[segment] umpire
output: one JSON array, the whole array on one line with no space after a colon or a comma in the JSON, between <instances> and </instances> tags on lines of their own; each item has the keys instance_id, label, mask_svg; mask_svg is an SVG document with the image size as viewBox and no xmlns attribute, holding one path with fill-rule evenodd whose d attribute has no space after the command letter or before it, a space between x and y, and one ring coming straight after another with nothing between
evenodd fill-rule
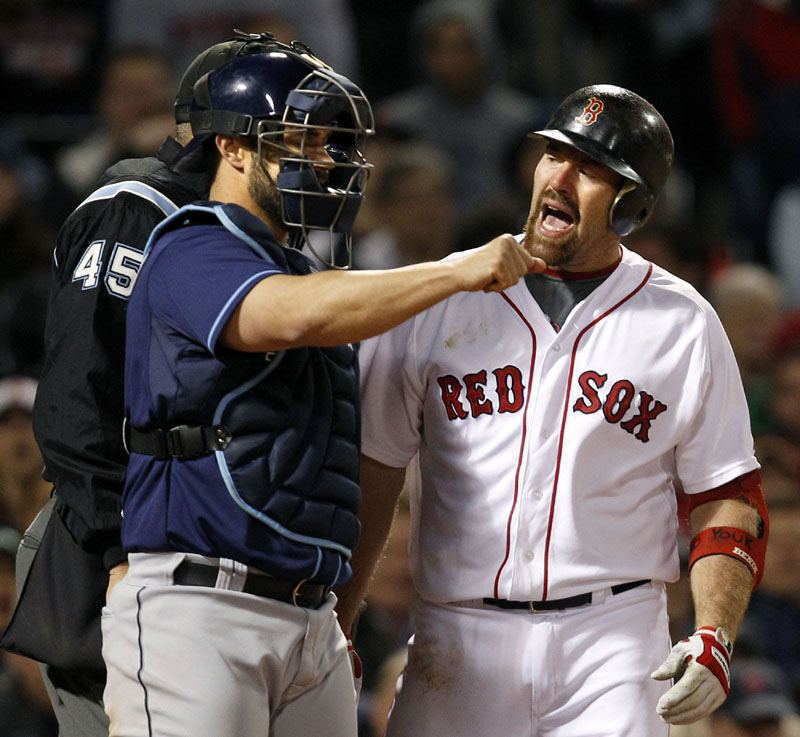
<instances>
[{"instance_id":1,"label":"umpire","mask_svg":"<svg viewBox=\"0 0 800 737\"><path fill-rule=\"evenodd\" d=\"M52 269L52 280L45 334L45 361L34 408L34 431L45 461L44 477L55 485L52 498L24 535L17 558L18 605L11 623L0 641L1 648L38 660L60 726L60 737L93 737L108 734L108 720L101 704L106 677L101 651L100 616L110 578L121 576L125 560L120 541L121 493L128 460L121 433L123 418L123 366L126 308L150 233L160 221L184 205L205 196L207 188L202 174L170 172L168 165L192 136L188 115L194 84L200 77L242 53L254 53L265 48L248 37L238 37L207 48L189 66L181 79L175 103L176 134L165 141L156 157L124 160L107 169L98 186L68 217L59 232Z\"/></svg>"}]
</instances>

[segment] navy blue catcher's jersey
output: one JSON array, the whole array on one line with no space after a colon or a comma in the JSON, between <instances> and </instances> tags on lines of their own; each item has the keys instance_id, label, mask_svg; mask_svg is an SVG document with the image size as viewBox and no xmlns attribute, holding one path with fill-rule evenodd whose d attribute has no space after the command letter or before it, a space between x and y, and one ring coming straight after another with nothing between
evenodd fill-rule
<instances>
[{"instance_id":1,"label":"navy blue catcher's jersey","mask_svg":"<svg viewBox=\"0 0 800 737\"><path fill-rule=\"evenodd\" d=\"M185 551L238 560L283 578L341 584L349 577L349 557L358 537L358 452L359 442L357 357L352 347L294 349L273 355L236 352L217 342L223 327L248 291L258 282L272 275L310 273L310 260L300 252L279 246L264 223L239 206L200 202L176 213L155 230L128 306L125 385L126 420L138 430L167 429L180 424L225 424L234 436L229 448L192 460L162 459L131 453L123 498L122 542L126 551Z\"/></svg>"}]
</instances>

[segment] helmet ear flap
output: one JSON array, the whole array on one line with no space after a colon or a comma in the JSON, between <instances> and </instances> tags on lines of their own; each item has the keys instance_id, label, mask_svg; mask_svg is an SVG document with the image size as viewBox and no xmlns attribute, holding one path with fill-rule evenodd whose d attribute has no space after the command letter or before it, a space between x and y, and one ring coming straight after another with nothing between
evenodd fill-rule
<instances>
[{"instance_id":1,"label":"helmet ear flap","mask_svg":"<svg viewBox=\"0 0 800 737\"><path fill-rule=\"evenodd\" d=\"M628 235L643 225L651 213L651 208L654 198L646 193L642 187L629 180L623 184L612 205L609 214L610 225L620 237Z\"/></svg>"}]
</instances>

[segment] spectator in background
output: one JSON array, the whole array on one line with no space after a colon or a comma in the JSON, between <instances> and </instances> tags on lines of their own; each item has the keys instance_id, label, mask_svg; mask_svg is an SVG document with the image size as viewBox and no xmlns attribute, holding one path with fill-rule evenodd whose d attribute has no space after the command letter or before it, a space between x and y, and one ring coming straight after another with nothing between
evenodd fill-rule
<instances>
[{"instance_id":1,"label":"spectator in background","mask_svg":"<svg viewBox=\"0 0 800 737\"><path fill-rule=\"evenodd\" d=\"M796 348L768 362L772 367L772 379L767 407L769 426L772 431L795 442L800 444L800 348Z\"/></svg>"},{"instance_id":2,"label":"spectator in background","mask_svg":"<svg viewBox=\"0 0 800 737\"><path fill-rule=\"evenodd\" d=\"M309 45L318 56L349 78L358 79L358 63L352 14L347 0L241 0L225 3L213 0L109 0L110 35L114 44L146 46L168 55L176 78L188 65L198 50L229 36L235 27L250 33L270 30L281 42L299 38ZM141 18L147 18L147 23L142 23Z\"/></svg>"},{"instance_id":3,"label":"spectator in background","mask_svg":"<svg viewBox=\"0 0 800 737\"><path fill-rule=\"evenodd\" d=\"M507 190L503 167L504 155L512 139L524 125L531 131L546 121L548 111L537 100L509 87L503 79L504 63L486 4L469 0L430 0L420 6L414 17L411 35L410 51L419 66L420 81L410 89L388 97L376 105L376 125L398 131L439 148L449 159L454 175L454 191L458 216L466 214L472 206Z\"/></svg>"},{"instance_id":4,"label":"spectator in background","mask_svg":"<svg viewBox=\"0 0 800 737\"><path fill-rule=\"evenodd\" d=\"M770 543L767 553L761 585L753 593L748 610L741 627L737 648L740 653L766 657L778 666L796 703L800 703L800 615L800 594L797 577L800 566L800 496L792 501L772 501L769 490L765 485L764 490L770 510Z\"/></svg>"},{"instance_id":5,"label":"spectator in background","mask_svg":"<svg viewBox=\"0 0 800 737\"><path fill-rule=\"evenodd\" d=\"M55 210L59 206L51 199L43 198L47 208L38 199L48 188L50 180L43 163L29 152L12 131L0 126L0 255L3 267L0 271L0 376L21 373L37 375L40 367L43 345L44 310L48 291L51 254L56 231L42 214L49 207Z\"/></svg>"},{"instance_id":6,"label":"spectator in background","mask_svg":"<svg viewBox=\"0 0 800 737\"><path fill-rule=\"evenodd\" d=\"M155 155L164 139L171 134L174 124L172 108L174 81L168 59L159 52L141 47L114 50L104 67L97 105L99 127L83 140L60 151L55 162L58 175L71 191L77 204L89 192L105 169L120 159Z\"/></svg>"},{"instance_id":7,"label":"spectator in background","mask_svg":"<svg viewBox=\"0 0 800 737\"><path fill-rule=\"evenodd\" d=\"M794 0L727 0L720 5L714 32L714 70L716 91L720 107L720 118L729 148L729 177L733 196L731 210L736 228L744 240L741 257L772 265L773 256L767 248L767 227L774 196L783 187L797 182L800 159L800 139L797 135L797 121L800 116L800 10Z\"/></svg>"},{"instance_id":8,"label":"spectator in background","mask_svg":"<svg viewBox=\"0 0 800 737\"><path fill-rule=\"evenodd\" d=\"M800 309L800 259L797 252L800 247L800 174L796 181L783 187L776 193L770 209L768 229L768 250L772 267L781 283L786 296L787 308ZM800 166L800 161L795 161L794 166Z\"/></svg>"},{"instance_id":9,"label":"spectator in background","mask_svg":"<svg viewBox=\"0 0 800 737\"><path fill-rule=\"evenodd\" d=\"M58 726L52 712L47 694L36 663L23 657L0 651L0 734L4 737L57 737ZM21 535L17 530L10 527L0 527L0 633L4 630L11 618L16 600L15 581L15 559Z\"/></svg>"},{"instance_id":10,"label":"spectator in background","mask_svg":"<svg viewBox=\"0 0 800 737\"><path fill-rule=\"evenodd\" d=\"M24 156L4 146L0 146L0 251L3 267L0 271L0 290L5 290L20 279L38 273L48 273L54 231L42 222L27 187L23 168L28 163Z\"/></svg>"},{"instance_id":11,"label":"spectator in background","mask_svg":"<svg viewBox=\"0 0 800 737\"><path fill-rule=\"evenodd\" d=\"M58 122L63 124L65 114L81 116L90 112L85 106L98 85L100 61L105 42L104 27L105 3L97 0L4 0L0 6L0 89L3 101L3 113L24 118L28 140L47 139L52 131L47 117L56 115Z\"/></svg>"},{"instance_id":12,"label":"spectator in background","mask_svg":"<svg viewBox=\"0 0 800 737\"><path fill-rule=\"evenodd\" d=\"M443 258L452 251L453 232L455 225L452 178L448 162L437 149L423 144L406 143L396 145L386 153L382 161L379 177L371 183L369 192L372 200L374 229L358 238L354 245L354 261L356 268L390 268Z\"/></svg>"},{"instance_id":13,"label":"spectator in background","mask_svg":"<svg viewBox=\"0 0 800 737\"><path fill-rule=\"evenodd\" d=\"M702 294L707 295L710 271L709 248L695 229L682 227L671 222L652 223L626 237L625 245L638 253L644 258L664 268L688 282Z\"/></svg>"},{"instance_id":14,"label":"spectator in background","mask_svg":"<svg viewBox=\"0 0 800 737\"><path fill-rule=\"evenodd\" d=\"M731 668L731 695L711 721L718 720L712 734L721 737L733 737L739 733L744 737L798 737L800 733L800 716L790 690L779 668L768 660L761 658L741 658L733 662Z\"/></svg>"},{"instance_id":15,"label":"spectator in background","mask_svg":"<svg viewBox=\"0 0 800 737\"><path fill-rule=\"evenodd\" d=\"M13 376L0 380L0 520L12 526L22 534L49 498L51 487L41 477L43 461L32 431L32 411L37 385L36 381L28 377Z\"/></svg>"},{"instance_id":16,"label":"spectator in background","mask_svg":"<svg viewBox=\"0 0 800 737\"><path fill-rule=\"evenodd\" d=\"M770 502L775 504L796 501L800 501L800 443L789 438L772 433L766 433L754 436L756 455L761 465L760 472L762 476L763 488L767 489Z\"/></svg>"},{"instance_id":17,"label":"spectator in background","mask_svg":"<svg viewBox=\"0 0 800 737\"><path fill-rule=\"evenodd\" d=\"M0 633L4 631L11 619L14 609L16 598L15 574L14 566L17 549L21 540L21 535L16 529L6 526L0 526Z\"/></svg>"},{"instance_id":18,"label":"spectator in background","mask_svg":"<svg viewBox=\"0 0 800 737\"><path fill-rule=\"evenodd\" d=\"M767 359L771 352L772 336L778 325L783 314L783 300L780 282L765 266L754 263L742 262L733 264L714 279L710 286L708 297L718 314L726 331L735 355L747 398L754 435L765 432L770 426L768 403L772 389L773 363Z\"/></svg>"}]
</instances>

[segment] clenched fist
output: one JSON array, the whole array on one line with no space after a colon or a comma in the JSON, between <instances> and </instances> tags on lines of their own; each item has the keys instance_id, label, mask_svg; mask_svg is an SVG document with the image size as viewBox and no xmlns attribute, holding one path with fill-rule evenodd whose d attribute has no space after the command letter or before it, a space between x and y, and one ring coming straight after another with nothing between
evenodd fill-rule
<instances>
[{"instance_id":1,"label":"clenched fist","mask_svg":"<svg viewBox=\"0 0 800 737\"><path fill-rule=\"evenodd\" d=\"M542 259L531 256L525 248L510 234L504 234L495 238L485 245L472 251L463 258L452 261L453 266L458 269L463 281L462 288L466 291L500 292L513 285L526 274L544 271L547 266Z\"/></svg>"}]
</instances>

